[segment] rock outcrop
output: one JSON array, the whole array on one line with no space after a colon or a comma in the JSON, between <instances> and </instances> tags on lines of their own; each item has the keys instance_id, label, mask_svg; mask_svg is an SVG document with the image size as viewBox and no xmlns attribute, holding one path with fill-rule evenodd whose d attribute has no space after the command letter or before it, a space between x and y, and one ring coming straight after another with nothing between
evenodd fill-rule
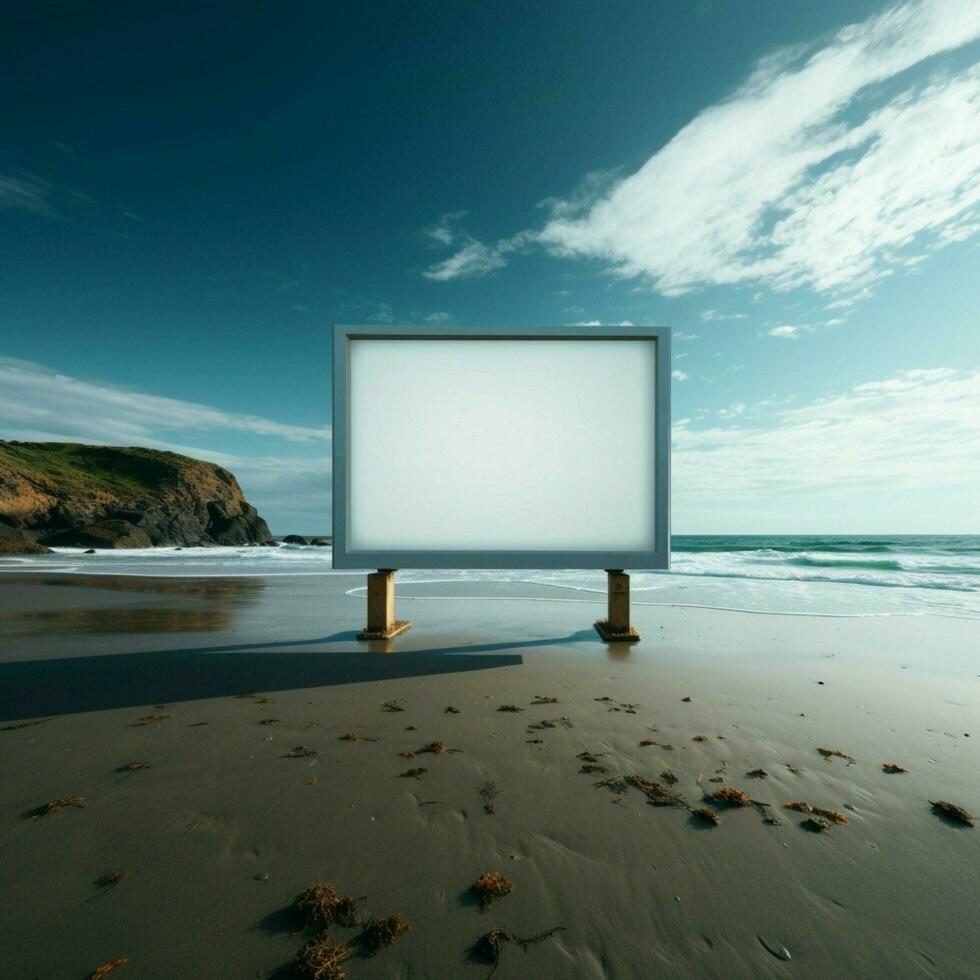
<instances>
[{"instance_id":1,"label":"rock outcrop","mask_svg":"<svg viewBox=\"0 0 980 980\"><path fill-rule=\"evenodd\" d=\"M49 548L36 542L32 536L21 530L0 523L0 555L41 554L50 552Z\"/></svg>"},{"instance_id":2,"label":"rock outcrop","mask_svg":"<svg viewBox=\"0 0 980 980\"><path fill-rule=\"evenodd\" d=\"M0 523L42 546L47 544L102 548L219 544L224 545L275 544L266 523L246 500L234 476L218 465L159 450L76 445L61 443L0 442Z\"/></svg>"}]
</instances>

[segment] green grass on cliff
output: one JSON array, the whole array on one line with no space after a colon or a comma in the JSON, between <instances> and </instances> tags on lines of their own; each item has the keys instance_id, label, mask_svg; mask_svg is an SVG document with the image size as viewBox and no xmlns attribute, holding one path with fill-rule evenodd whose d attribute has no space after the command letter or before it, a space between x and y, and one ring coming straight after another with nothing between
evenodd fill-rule
<instances>
[{"instance_id":1,"label":"green grass on cliff","mask_svg":"<svg viewBox=\"0 0 980 980\"><path fill-rule=\"evenodd\" d=\"M45 477L54 481L66 491L98 489L113 493L158 492L176 485L178 457L154 450L89 446L67 443L29 443L0 441L0 468L30 476Z\"/></svg>"}]
</instances>

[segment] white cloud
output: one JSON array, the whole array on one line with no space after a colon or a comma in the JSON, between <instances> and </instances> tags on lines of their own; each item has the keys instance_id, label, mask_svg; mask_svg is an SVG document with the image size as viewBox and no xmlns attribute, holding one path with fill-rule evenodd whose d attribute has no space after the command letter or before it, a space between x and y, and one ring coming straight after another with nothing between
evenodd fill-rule
<instances>
[{"instance_id":1,"label":"white cloud","mask_svg":"<svg viewBox=\"0 0 980 980\"><path fill-rule=\"evenodd\" d=\"M825 42L779 50L759 61L754 71L731 96L699 113L636 172L596 195L549 202L552 216L540 231L521 233L524 245L536 242L560 257L598 260L620 277L642 277L668 297L710 286L743 283L783 290L802 287L832 295L842 308L870 295L872 285L908 262L907 248L920 255L980 231L980 67L959 71L933 64L926 83L911 84L900 76L910 68L980 38L980 4L973 0L910 0L858 24L846 26ZM484 274L505 264L511 239L489 246L469 238L457 253L424 274L442 280Z\"/></svg>"},{"instance_id":2,"label":"white cloud","mask_svg":"<svg viewBox=\"0 0 980 980\"><path fill-rule=\"evenodd\" d=\"M484 276L505 265L506 261L497 250L475 240L470 239L460 250L441 262L435 264L423 272L424 277L434 281L447 281L459 278L468 278Z\"/></svg>"},{"instance_id":3,"label":"white cloud","mask_svg":"<svg viewBox=\"0 0 980 980\"><path fill-rule=\"evenodd\" d=\"M673 380L680 382L687 380L689 377L689 375L683 371L678 369L674 369L671 374Z\"/></svg>"},{"instance_id":4,"label":"white cloud","mask_svg":"<svg viewBox=\"0 0 980 980\"><path fill-rule=\"evenodd\" d=\"M799 327L792 325L781 325L773 328L769 331L769 335L778 338L797 339L799 334Z\"/></svg>"},{"instance_id":5,"label":"white cloud","mask_svg":"<svg viewBox=\"0 0 980 980\"><path fill-rule=\"evenodd\" d=\"M451 315L446 312L433 312L425 317L425 322L432 323L445 323L451 320Z\"/></svg>"},{"instance_id":6,"label":"white cloud","mask_svg":"<svg viewBox=\"0 0 980 980\"><path fill-rule=\"evenodd\" d=\"M685 341L697 339L699 335L691 333L686 333L682 331L673 331L672 334L673 339L681 341Z\"/></svg>"},{"instance_id":7,"label":"white cloud","mask_svg":"<svg viewBox=\"0 0 980 980\"><path fill-rule=\"evenodd\" d=\"M855 385L850 391L739 424L696 429L687 426L674 428L673 500L680 524L696 530L716 522L721 500L727 532L750 524L763 531L781 526L795 532L822 524L826 530L848 531L877 529L892 532L917 526L950 531L978 530L976 503L980 492L980 372L939 368L901 372L894 377Z\"/></svg>"},{"instance_id":8,"label":"white cloud","mask_svg":"<svg viewBox=\"0 0 980 980\"><path fill-rule=\"evenodd\" d=\"M703 310L700 316L700 320L710 322L731 320L748 319L748 315L743 313L728 314L716 309Z\"/></svg>"}]
</instances>

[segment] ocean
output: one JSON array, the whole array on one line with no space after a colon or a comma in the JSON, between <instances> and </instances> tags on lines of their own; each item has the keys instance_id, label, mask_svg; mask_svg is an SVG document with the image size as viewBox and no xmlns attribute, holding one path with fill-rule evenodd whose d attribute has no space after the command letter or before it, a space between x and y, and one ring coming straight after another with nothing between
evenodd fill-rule
<instances>
[{"instance_id":1,"label":"ocean","mask_svg":"<svg viewBox=\"0 0 980 980\"><path fill-rule=\"evenodd\" d=\"M694 606L789 614L865 616L870 615L937 615L980 620L980 535L954 536L719 536L675 535L672 542L672 566L669 573L631 569L632 602L639 604ZM164 548L85 554L79 549L57 549L56 554L0 558L0 573L47 572L157 576L249 576L328 575L349 577L353 594L361 594L364 573L333 571L330 548L283 544L278 548ZM397 576L401 594L422 597L444 594L603 602L606 580L602 571L560 570L401 570Z\"/></svg>"}]
</instances>

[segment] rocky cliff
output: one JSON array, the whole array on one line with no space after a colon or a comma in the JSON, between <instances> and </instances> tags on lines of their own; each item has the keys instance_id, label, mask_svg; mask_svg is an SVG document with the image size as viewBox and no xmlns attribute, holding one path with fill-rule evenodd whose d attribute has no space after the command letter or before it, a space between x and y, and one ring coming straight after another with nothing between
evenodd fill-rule
<instances>
[{"instance_id":1,"label":"rocky cliff","mask_svg":"<svg viewBox=\"0 0 980 980\"><path fill-rule=\"evenodd\" d=\"M106 548L160 545L220 545L275 544L265 522L246 500L233 474L215 464L157 450L53 443L0 442L0 524L11 530L0 536L13 551L15 538L41 544Z\"/></svg>"}]
</instances>

